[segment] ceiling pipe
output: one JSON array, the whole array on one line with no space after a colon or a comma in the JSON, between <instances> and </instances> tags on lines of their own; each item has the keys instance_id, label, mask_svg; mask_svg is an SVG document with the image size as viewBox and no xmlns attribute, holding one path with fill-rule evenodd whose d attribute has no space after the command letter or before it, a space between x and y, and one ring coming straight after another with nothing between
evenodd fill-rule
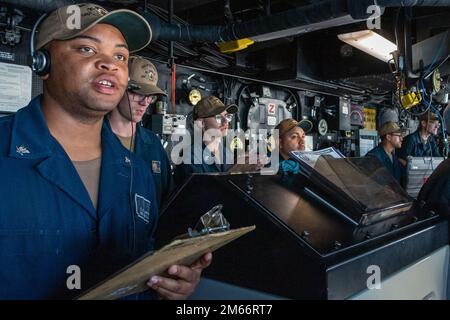
<instances>
[{"instance_id":1,"label":"ceiling pipe","mask_svg":"<svg viewBox=\"0 0 450 320\"><path fill-rule=\"evenodd\" d=\"M286 30L291 31L289 36L352 23L368 19L373 14L367 12L369 7L375 5L382 7L446 6L450 6L450 1L446 0L326 0L313 4L299 7L286 11L258 18L253 20L229 24L225 26L214 25L208 26L190 25L168 24L149 12L142 13L154 30L154 38L164 40L217 43L248 38L257 41L263 41L288 36Z\"/></svg>"},{"instance_id":2,"label":"ceiling pipe","mask_svg":"<svg viewBox=\"0 0 450 320\"><path fill-rule=\"evenodd\" d=\"M377 5L381 7L412 7L419 6L434 7L439 6L446 7L450 6L450 1L446 0L326 0L297 8L247 21L236 23L231 23L225 26L213 25L207 26L182 25L166 23L150 12L140 12L148 21L152 27L154 39L173 41L207 42L209 43L224 42L248 38L261 41L296 35L322 29L348 24L367 19L372 15L366 12L368 7L372 5ZM49 11L61 6L78 3L86 1L62 0L3 0L2 2L44 11Z\"/></svg>"}]
</instances>

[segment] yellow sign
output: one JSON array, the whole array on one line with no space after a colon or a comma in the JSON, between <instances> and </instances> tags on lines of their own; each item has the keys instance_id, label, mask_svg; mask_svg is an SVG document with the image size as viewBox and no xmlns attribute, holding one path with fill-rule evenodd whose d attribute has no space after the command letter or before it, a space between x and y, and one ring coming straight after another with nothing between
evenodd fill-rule
<instances>
[{"instance_id":1,"label":"yellow sign","mask_svg":"<svg viewBox=\"0 0 450 320\"><path fill-rule=\"evenodd\" d=\"M196 90L198 89L194 89L189 92L189 102L194 106L200 101L202 97L200 91Z\"/></svg>"},{"instance_id":2,"label":"yellow sign","mask_svg":"<svg viewBox=\"0 0 450 320\"><path fill-rule=\"evenodd\" d=\"M231 142L230 145L231 150L243 149L244 147L244 145L242 141L238 137L234 137Z\"/></svg>"},{"instance_id":3,"label":"yellow sign","mask_svg":"<svg viewBox=\"0 0 450 320\"><path fill-rule=\"evenodd\" d=\"M276 148L276 143L274 137L272 135L268 138L267 147L268 151L271 152Z\"/></svg>"},{"instance_id":4,"label":"yellow sign","mask_svg":"<svg viewBox=\"0 0 450 320\"><path fill-rule=\"evenodd\" d=\"M365 119L364 124L364 128L367 130L376 130L376 109L368 108L364 107L364 117Z\"/></svg>"}]
</instances>

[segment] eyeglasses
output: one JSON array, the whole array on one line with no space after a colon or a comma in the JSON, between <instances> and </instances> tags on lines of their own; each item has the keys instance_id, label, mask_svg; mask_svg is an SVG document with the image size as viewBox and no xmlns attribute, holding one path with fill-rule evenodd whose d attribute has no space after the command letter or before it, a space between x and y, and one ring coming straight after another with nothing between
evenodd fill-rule
<instances>
[{"instance_id":1,"label":"eyeglasses","mask_svg":"<svg viewBox=\"0 0 450 320\"><path fill-rule=\"evenodd\" d=\"M131 91L131 95L132 101L133 101L141 103L146 102L144 103L150 104L154 103L156 101L157 97L154 95L142 95L132 92Z\"/></svg>"},{"instance_id":2,"label":"eyeglasses","mask_svg":"<svg viewBox=\"0 0 450 320\"><path fill-rule=\"evenodd\" d=\"M222 124L225 120L228 123L232 121L233 119L233 114L229 114L223 115L219 114L215 116L215 118L218 124Z\"/></svg>"}]
</instances>

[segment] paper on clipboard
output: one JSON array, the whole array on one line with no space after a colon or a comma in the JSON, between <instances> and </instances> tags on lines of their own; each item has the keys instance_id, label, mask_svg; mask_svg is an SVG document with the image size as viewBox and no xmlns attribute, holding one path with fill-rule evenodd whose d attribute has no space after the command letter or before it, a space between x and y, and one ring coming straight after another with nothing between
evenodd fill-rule
<instances>
[{"instance_id":1,"label":"paper on clipboard","mask_svg":"<svg viewBox=\"0 0 450 320\"><path fill-rule=\"evenodd\" d=\"M90 290L78 297L79 300L114 300L132 294L144 291L148 289L146 283L151 276L164 274L171 265L177 264L190 265L206 253L214 251L219 248L249 232L255 229L255 225L242 228L190 238L174 240L169 244L157 251L145 255Z\"/></svg>"},{"instance_id":2,"label":"paper on clipboard","mask_svg":"<svg viewBox=\"0 0 450 320\"><path fill-rule=\"evenodd\" d=\"M293 159L298 159L302 161L308 165L312 168L314 168L317 162L320 157L325 155L330 156L334 158L344 158L345 156L338 150L332 147L328 147L330 148L327 148L315 151L291 151L290 154L295 158Z\"/></svg>"}]
</instances>

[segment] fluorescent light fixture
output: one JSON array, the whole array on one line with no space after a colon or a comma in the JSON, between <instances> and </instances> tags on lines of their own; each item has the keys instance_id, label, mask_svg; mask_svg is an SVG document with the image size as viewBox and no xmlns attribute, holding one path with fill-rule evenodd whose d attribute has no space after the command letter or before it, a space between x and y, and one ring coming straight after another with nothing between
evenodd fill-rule
<instances>
[{"instance_id":1,"label":"fluorescent light fixture","mask_svg":"<svg viewBox=\"0 0 450 320\"><path fill-rule=\"evenodd\" d=\"M374 32L370 30L361 31L343 34L338 35L338 38L342 41L379 59L385 62L388 62L393 59L392 52L397 51L397 46L385 38Z\"/></svg>"},{"instance_id":2,"label":"fluorescent light fixture","mask_svg":"<svg viewBox=\"0 0 450 320\"><path fill-rule=\"evenodd\" d=\"M304 34L315 31L334 27L339 26L351 24L362 20L354 19L351 15L347 15L325 21L311 24L298 26L287 29L285 29L264 34L257 35L249 37L252 40L256 42L261 42L276 39L294 36L298 36Z\"/></svg>"}]
</instances>

